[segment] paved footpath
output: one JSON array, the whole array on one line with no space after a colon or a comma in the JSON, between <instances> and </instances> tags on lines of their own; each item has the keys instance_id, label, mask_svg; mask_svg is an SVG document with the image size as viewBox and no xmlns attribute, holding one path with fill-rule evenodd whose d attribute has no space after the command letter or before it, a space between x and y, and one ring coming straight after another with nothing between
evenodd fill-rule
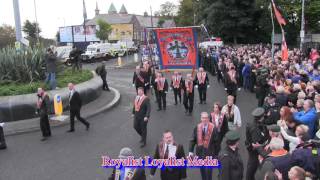
<instances>
[{"instance_id":1,"label":"paved footpath","mask_svg":"<svg viewBox=\"0 0 320 180\"><path fill-rule=\"evenodd\" d=\"M226 94L221 84L218 84L215 77L209 76L211 86L208 90L208 99L206 105L199 105L198 93L195 94L195 104L194 111L192 116L185 116L184 109L182 105L175 106L172 91L167 96L168 106L166 111L156 111L157 107L152 97L152 108L151 117L148 127L148 133L147 146L141 150L139 146L139 137L133 129L133 121L131 116L132 104L135 94L134 88L131 86L132 76L134 68L129 69L124 69L108 70L108 78L109 84L120 91L121 97L119 104L114 108L109 111L101 113L88 119L92 125L89 132L85 131L85 127L81 123L77 123L75 127L75 133L66 133L67 127L57 127L52 130L53 137L49 140L44 142L40 142L40 132L35 132L7 137L8 150L0 151L0 180L50 180L54 179L65 180L105 180L110 174L111 170L101 168L101 155L107 155L116 158L121 148L127 146L133 149L136 156L153 155L157 143L161 140L162 132L168 129L172 130L176 141L184 145L185 152L188 153L188 146L192 131L200 119L200 112L205 111L210 111L214 101L219 101L226 104ZM243 124L241 131L241 143L240 152L246 164L247 156L247 152L244 145L245 131L245 124L252 119L250 114L255 107L257 103L254 95L248 92L240 91L238 95L238 105L240 108ZM200 173L198 169L192 169L187 172L188 176L187 180L196 180L200 179ZM160 179L158 170L155 178L156 180ZM149 169L146 174L149 176Z\"/></svg>"}]
</instances>

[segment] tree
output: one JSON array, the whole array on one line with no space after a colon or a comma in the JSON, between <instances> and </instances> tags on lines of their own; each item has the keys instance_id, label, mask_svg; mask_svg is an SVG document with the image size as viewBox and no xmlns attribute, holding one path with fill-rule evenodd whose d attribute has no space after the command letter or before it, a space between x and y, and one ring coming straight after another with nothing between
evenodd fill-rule
<instances>
[{"instance_id":1,"label":"tree","mask_svg":"<svg viewBox=\"0 0 320 180\"><path fill-rule=\"evenodd\" d=\"M176 5L169 1L164 2L166 3L160 5L160 9L159 12L157 12L159 15L167 18L171 18L176 15L177 7Z\"/></svg>"},{"instance_id":2,"label":"tree","mask_svg":"<svg viewBox=\"0 0 320 180\"><path fill-rule=\"evenodd\" d=\"M199 15L204 16L198 19L204 18L209 29L213 32L219 36L223 37L226 41L233 41L233 43L241 42L245 41L248 36L250 36L250 33L255 31L256 29L255 27L254 16L256 12L255 0L216 0L212 1L199 1L197 4L202 7L207 7L204 9L197 8L204 12Z\"/></svg>"},{"instance_id":3,"label":"tree","mask_svg":"<svg viewBox=\"0 0 320 180\"><path fill-rule=\"evenodd\" d=\"M193 25L193 11L194 13L193 6L193 0L182 0L179 7L178 11L177 16L175 19L177 25L180 26L189 26Z\"/></svg>"},{"instance_id":4,"label":"tree","mask_svg":"<svg viewBox=\"0 0 320 180\"><path fill-rule=\"evenodd\" d=\"M158 25L157 23L158 28L162 28L164 23L165 23L165 20L163 18L159 18Z\"/></svg>"},{"instance_id":5,"label":"tree","mask_svg":"<svg viewBox=\"0 0 320 180\"><path fill-rule=\"evenodd\" d=\"M15 30L12 26L4 24L5 25L0 26L0 48L3 48L7 46L11 46L14 45L15 39Z\"/></svg>"},{"instance_id":6,"label":"tree","mask_svg":"<svg viewBox=\"0 0 320 180\"><path fill-rule=\"evenodd\" d=\"M26 20L23 27L22 31L26 33L27 37L27 38L30 42L31 46L35 45L37 40L37 33L39 33L40 35L41 30L38 24L34 22L30 22L29 20ZM37 30L38 28L38 32Z\"/></svg>"},{"instance_id":7,"label":"tree","mask_svg":"<svg viewBox=\"0 0 320 180\"><path fill-rule=\"evenodd\" d=\"M99 39L103 41L108 40L109 36L112 31L112 29L111 25L104 21L105 20L99 19L98 18L97 23L99 27L99 28L96 33L96 35Z\"/></svg>"}]
</instances>

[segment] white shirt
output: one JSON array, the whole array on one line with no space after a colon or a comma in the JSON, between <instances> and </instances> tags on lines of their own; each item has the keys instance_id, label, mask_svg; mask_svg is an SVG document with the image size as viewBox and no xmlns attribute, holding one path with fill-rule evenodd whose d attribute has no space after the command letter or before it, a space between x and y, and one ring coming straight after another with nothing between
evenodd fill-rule
<instances>
[{"instance_id":1,"label":"white shirt","mask_svg":"<svg viewBox=\"0 0 320 180\"><path fill-rule=\"evenodd\" d=\"M173 157L175 157L177 147L172 144L167 144L165 143L164 151L164 155L168 147L169 148L168 151L169 151L168 156L168 158Z\"/></svg>"},{"instance_id":2,"label":"white shirt","mask_svg":"<svg viewBox=\"0 0 320 180\"><path fill-rule=\"evenodd\" d=\"M75 91L76 90L71 90L69 94L69 101L70 101Z\"/></svg>"}]
</instances>

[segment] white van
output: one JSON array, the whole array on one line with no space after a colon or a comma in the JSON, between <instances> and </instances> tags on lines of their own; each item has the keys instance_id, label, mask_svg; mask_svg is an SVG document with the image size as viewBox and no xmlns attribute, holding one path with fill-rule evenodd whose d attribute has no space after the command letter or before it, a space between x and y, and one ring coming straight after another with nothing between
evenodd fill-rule
<instances>
[{"instance_id":1,"label":"white van","mask_svg":"<svg viewBox=\"0 0 320 180\"><path fill-rule=\"evenodd\" d=\"M108 56L109 52L112 48L112 44L108 43L100 43L98 44L94 44L88 45L86 51L81 56L83 61L94 61L96 59L103 58Z\"/></svg>"}]
</instances>

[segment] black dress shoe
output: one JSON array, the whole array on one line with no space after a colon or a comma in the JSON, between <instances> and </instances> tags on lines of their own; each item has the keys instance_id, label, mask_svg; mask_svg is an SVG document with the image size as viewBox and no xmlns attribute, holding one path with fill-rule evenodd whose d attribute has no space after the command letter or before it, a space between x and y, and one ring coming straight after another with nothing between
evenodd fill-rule
<instances>
[{"instance_id":1,"label":"black dress shoe","mask_svg":"<svg viewBox=\"0 0 320 180\"><path fill-rule=\"evenodd\" d=\"M89 130L90 126L90 124L88 124L86 128L87 132Z\"/></svg>"},{"instance_id":2,"label":"black dress shoe","mask_svg":"<svg viewBox=\"0 0 320 180\"><path fill-rule=\"evenodd\" d=\"M167 108L163 108L164 112L166 109Z\"/></svg>"},{"instance_id":3,"label":"black dress shoe","mask_svg":"<svg viewBox=\"0 0 320 180\"><path fill-rule=\"evenodd\" d=\"M139 142L142 143L144 142L142 138Z\"/></svg>"},{"instance_id":4,"label":"black dress shoe","mask_svg":"<svg viewBox=\"0 0 320 180\"><path fill-rule=\"evenodd\" d=\"M76 131L74 130L68 130L67 133L70 133Z\"/></svg>"},{"instance_id":5,"label":"black dress shoe","mask_svg":"<svg viewBox=\"0 0 320 180\"><path fill-rule=\"evenodd\" d=\"M161 111L163 109L159 108L158 107L157 111Z\"/></svg>"},{"instance_id":6,"label":"black dress shoe","mask_svg":"<svg viewBox=\"0 0 320 180\"><path fill-rule=\"evenodd\" d=\"M202 102L199 102L199 104L202 104Z\"/></svg>"},{"instance_id":7,"label":"black dress shoe","mask_svg":"<svg viewBox=\"0 0 320 180\"><path fill-rule=\"evenodd\" d=\"M48 140L46 139L48 138L44 137L40 140L43 141Z\"/></svg>"},{"instance_id":8,"label":"black dress shoe","mask_svg":"<svg viewBox=\"0 0 320 180\"><path fill-rule=\"evenodd\" d=\"M174 103L174 105L177 105L177 103Z\"/></svg>"},{"instance_id":9,"label":"black dress shoe","mask_svg":"<svg viewBox=\"0 0 320 180\"><path fill-rule=\"evenodd\" d=\"M205 104L206 104L206 101L202 102Z\"/></svg>"}]
</instances>

